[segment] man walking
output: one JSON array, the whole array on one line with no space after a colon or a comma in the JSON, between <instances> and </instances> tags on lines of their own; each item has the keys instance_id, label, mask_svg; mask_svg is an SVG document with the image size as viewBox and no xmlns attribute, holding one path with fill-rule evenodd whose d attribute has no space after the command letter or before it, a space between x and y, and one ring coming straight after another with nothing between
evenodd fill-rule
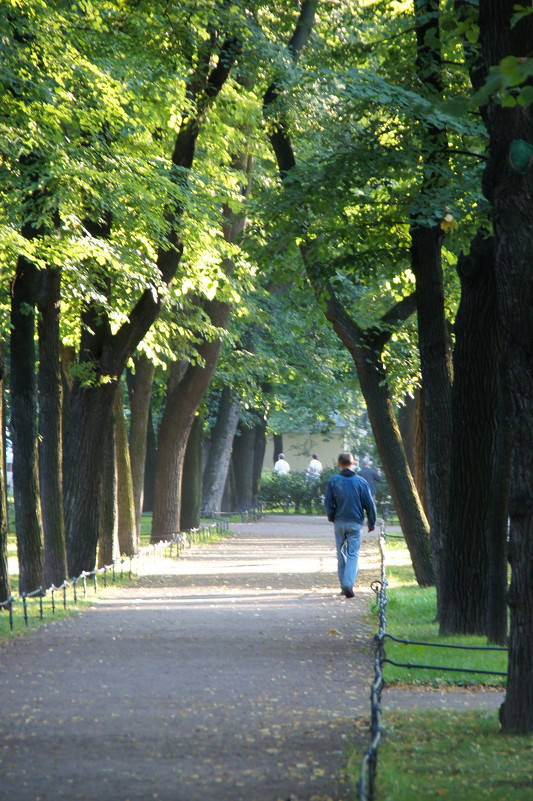
<instances>
[{"instance_id":1,"label":"man walking","mask_svg":"<svg viewBox=\"0 0 533 801\"><path fill-rule=\"evenodd\" d=\"M367 482L355 473L353 454L344 452L338 458L339 474L333 476L328 480L324 502L328 520L334 523L338 568L338 577L342 594L348 598L354 597L354 585L357 577L359 564L359 553L361 542L361 530L366 512L369 532L373 531L376 520L376 508Z\"/></svg>"}]
</instances>

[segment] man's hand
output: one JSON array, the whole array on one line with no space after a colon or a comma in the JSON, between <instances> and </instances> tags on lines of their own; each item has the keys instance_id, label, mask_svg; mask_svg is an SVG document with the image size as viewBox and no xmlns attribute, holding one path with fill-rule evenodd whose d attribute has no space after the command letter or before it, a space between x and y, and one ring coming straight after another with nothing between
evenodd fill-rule
<instances>
[{"instance_id":1,"label":"man's hand","mask_svg":"<svg viewBox=\"0 0 533 801\"><path fill-rule=\"evenodd\" d=\"M375 528L373 525L372 527L368 527L368 533L372 533L370 532L374 531L374 527Z\"/></svg>"}]
</instances>

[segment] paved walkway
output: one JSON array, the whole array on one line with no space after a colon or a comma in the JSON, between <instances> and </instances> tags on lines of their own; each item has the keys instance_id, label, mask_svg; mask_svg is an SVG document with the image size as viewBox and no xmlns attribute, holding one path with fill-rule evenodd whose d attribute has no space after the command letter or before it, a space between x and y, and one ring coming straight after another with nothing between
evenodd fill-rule
<instances>
[{"instance_id":1,"label":"paved walkway","mask_svg":"<svg viewBox=\"0 0 533 801\"><path fill-rule=\"evenodd\" d=\"M355 600L339 599L331 527L324 518L271 517L259 522L232 526L235 535L220 543L192 548L179 560L162 562L163 575L142 577L139 585L102 600L85 613L0 646L0 679L3 740L0 755L0 801L50 801L64 798L109 801L347 801L351 796L343 771L347 756L355 752L357 765L368 741L369 690L372 668L370 641L375 627L367 615L370 579L380 575L375 538L363 541L364 568ZM450 704L449 694L425 694L433 705ZM489 699L496 709L500 699Z\"/></svg>"}]
</instances>

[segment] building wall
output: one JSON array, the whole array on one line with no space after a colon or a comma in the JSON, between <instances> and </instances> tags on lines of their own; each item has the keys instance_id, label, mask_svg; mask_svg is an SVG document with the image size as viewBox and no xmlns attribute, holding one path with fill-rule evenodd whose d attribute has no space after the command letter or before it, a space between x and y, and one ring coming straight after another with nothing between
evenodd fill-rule
<instances>
[{"instance_id":1,"label":"building wall","mask_svg":"<svg viewBox=\"0 0 533 801\"><path fill-rule=\"evenodd\" d=\"M338 428L326 436L318 435L304 435L296 433L283 434L283 452L291 468L295 472L305 471L313 453L316 453L324 468L332 468L337 466L338 455L348 447L346 443L344 429ZM263 465L263 470L272 471L274 462L274 453L273 436L268 436Z\"/></svg>"}]
</instances>

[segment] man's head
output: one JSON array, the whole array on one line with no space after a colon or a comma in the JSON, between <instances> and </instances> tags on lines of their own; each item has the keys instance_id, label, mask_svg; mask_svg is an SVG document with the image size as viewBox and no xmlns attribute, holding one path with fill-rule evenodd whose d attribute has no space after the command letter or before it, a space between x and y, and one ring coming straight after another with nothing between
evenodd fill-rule
<instances>
[{"instance_id":1,"label":"man's head","mask_svg":"<svg viewBox=\"0 0 533 801\"><path fill-rule=\"evenodd\" d=\"M317 460L318 458L318 457L316 453L312 453L312 456L311 454L312 459Z\"/></svg>"},{"instance_id":2,"label":"man's head","mask_svg":"<svg viewBox=\"0 0 533 801\"><path fill-rule=\"evenodd\" d=\"M279 460L285 459L285 457L284 453L280 453L278 457Z\"/></svg>"},{"instance_id":3,"label":"man's head","mask_svg":"<svg viewBox=\"0 0 533 801\"><path fill-rule=\"evenodd\" d=\"M352 454L348 452L344 452L339 455L338 460L338 464L341 469L351 468L354 463L354 459Z\"/></svg>"}]
</instances>

